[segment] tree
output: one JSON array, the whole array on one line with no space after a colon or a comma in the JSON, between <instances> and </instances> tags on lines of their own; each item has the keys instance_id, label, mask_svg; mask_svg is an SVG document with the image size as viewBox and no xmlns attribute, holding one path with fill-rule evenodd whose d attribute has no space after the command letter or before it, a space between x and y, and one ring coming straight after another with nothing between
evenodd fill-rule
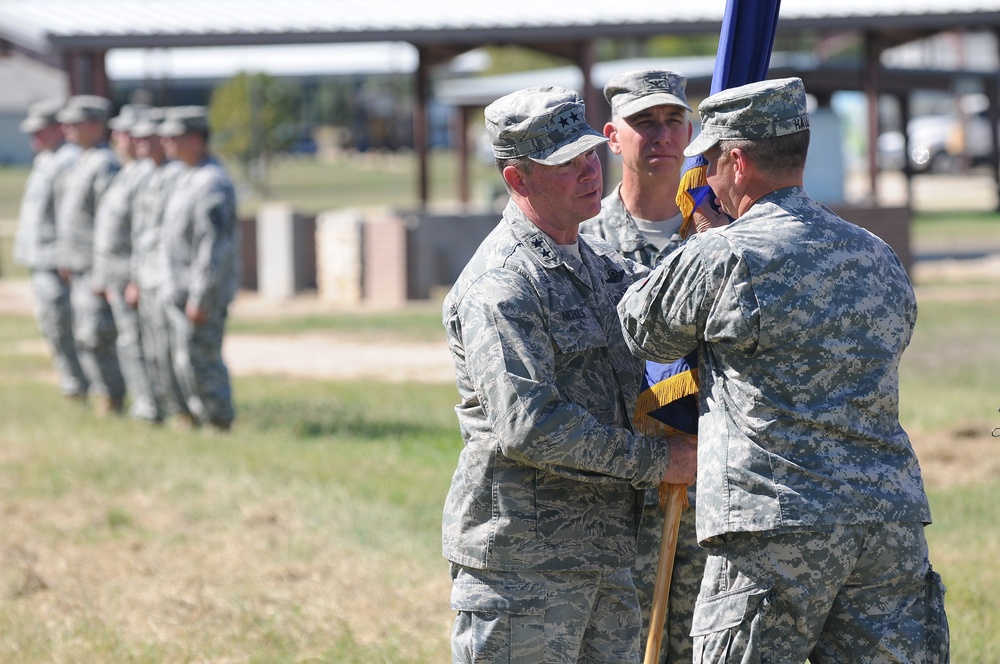
<instances>
[{"instance_id":1,"label":"tree","mask_svg":"<svg viewBox=\"0 0 1000 664\"><path fill-rule=\"evenodd\" d=\"M287 149L296 139L296 99L294 89L264 73L241 72L213 91L209 110L215 148L220 155L231 158L241 164L249 181L257 188L265 188L268 163L274 154Z\"/></svg>"}]
</instances>

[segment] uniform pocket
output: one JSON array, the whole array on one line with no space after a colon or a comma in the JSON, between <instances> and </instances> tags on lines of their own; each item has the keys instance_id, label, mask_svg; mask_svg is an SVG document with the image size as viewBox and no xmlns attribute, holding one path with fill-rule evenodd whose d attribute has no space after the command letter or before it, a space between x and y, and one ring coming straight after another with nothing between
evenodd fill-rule
<instances>
[{"instance_id":1,"label":"uniform pocket","mask_svg":"<svg viewBox=\"0 0 1000 664\"><path fill-rule=\"evenodd\" d=\"M946 590L940 575L929 567L925 580L925 604L927 613L925 621L928 659L928 664L948 664L950 660L950 632L946 614L944 601Z\"/></svg>"},{"instance_id":2,"label":"uniform pocket","mask_svg":"<svg viewBox=\"0 0 1000 664\"><path fill-rule=\"evenodd\" d=\"M457 579L452 583L451 608L458 611L453 634L453 661L470 663L484 661L523 664L544 661L545 643L544 615L546 600L545 584L532 583L486 584L472 580Z\"/></svg>"},{"instance_id":3,"label":"uniform pocket","mask_svg":"<svg viewBox=\"0 0 1000 664\"><path fill-rule=\"evenodd\" d=\"M761 641L768 617L770 587L754 585L697 600L690 634L694 639L694 663L709 662L745 664L761 664L765 661L762 656Z\"/></svg>"}]
</instances>

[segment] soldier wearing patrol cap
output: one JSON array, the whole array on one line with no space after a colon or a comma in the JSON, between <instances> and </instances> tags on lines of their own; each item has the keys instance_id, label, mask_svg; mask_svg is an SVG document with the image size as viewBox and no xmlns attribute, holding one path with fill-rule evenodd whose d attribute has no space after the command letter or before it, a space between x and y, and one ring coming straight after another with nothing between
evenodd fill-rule
<instances>
[{"instance_id":1,"label":"soldier wearing patrol cap","mask_svg":"<svg viewBox=\"0 0 1000 664\"><path fill-rule=\"evenodd\" d=\"M580 233L602 238L624 256L651 268L680 245L683 217L675 201L684 163L683 151L690 141L693 129L688 114L691 110L686 97L686 78L680 73L660 68L625 72L608 79L603 92L611 108L612 118L604 127L610 150L621 158L623 181L603 200L600 214L580 226ZM699 590L706 555L696 541L694 508L682 512L671 580L665 643L659 660L663 662L691 662L693 653L690 630L695 598ZM637 559L633 574L643 614L642 648L646 648L663 529L664 511L658 508L658 491L647 491L639 535ZM688 422L666 422L680 430L693 431L697 415L697 395L689 395L684 403L689 406ZM695 486L688 489L689 504L695 505Z\"/></svg>"},{"instance_id":2,"label":"soldier wearing patrol cap","mask_svg":"<svg viewBox=\"0 0 1000 664\"><path fill-rule=\"evenodd\" d=\"M68 140L77 144L82 150L81 155L66 175L64 192L57 211L57 260L61 275L71 283L71 294L74 316L74 332L79 358L90 384L90 390L97 399L95 406L99 413L121 413L126 393L116 349L116 330L110 306L100 287L93 283L95 219L98 206L119 169L117 159L107 144L106 124L111 110L111 100L93 95L79 95L70 98L56 118L62 123Z\"/></svg>"},{"instance_id":3,"label":"soldier wearing patrol cap","mask_svg":"<svg viewBox=\"0 0 1000 664\"><path fill-rule=\"evenodd\" d=\"M103 292L111 307L117 332L117 347L119 360L131 402L128 413L135 419L154 422L160 419L153 387L145 365L145 343L141 334L137 303L126 298L126 291L131 275L132 233L134 204L138 189L152 174L154 167L152 161L136 158L136 142L131 131L151 109L147 106L127 104L121 108L118 115L109 120L108 125L112 131L112 144L121 167L98 205L95 220L93 283L96 289Z\"/></svg>"},{"instance_id":4,"label":"soldier wearing patrol cap","mask_svg":"<svg viewBox=\"0 0 1000 664\"><path fill-rule=\"evenodd\" d=\"M28 114L19 126L20 131L30 135L34 158L21 203L13 256L16 261L30 270L37 324L47 340L58 375L61 393L70 398L82 399L87 396L88 382L78 359L72 326L73 321L69 283L58 274L56 213L66 172L80 155L79 147L66 141L57 115L66 102L61 99L38 101L29 107Z\"/></svg>"},{"instance_id":5,"label":"soldier wearing patrol cap","mask_svg":"<svg viewBox=\"0 0 1000 664\"><path fill-rule=\"evenodd\" d=\"M812 200L801 186L810 132L803 81L792 78L751 84L714 94L701 103L702 131L684 153L706 155L709 182L733 224L693 237L623 298L618 309L628 344L643 357L662 363L698 350L703 410L699 425L697 532L709 555L692 627L696 661L948 662L948 629L940 577L931 569L923 529L931 518L916 456L898 420L898 363L915 327L916 302L908 276L896 255L883 241Z\"/></svg>"},{"instance_id":6,"label":"soldier wearing patrol cap","mask_svg":"<svg viewBox=\"0 0 1000 664\"><path fill-rule=\"evenodd\" d=\"M170 110L158 130L168 156L186 167L178 178L163 213L162 238L166 257L164 285L172 355L176 374L193 423L222 431L230 430L234 415L230 378L221 353L228 308L239 287L239 230L237 225L235 190L226 169L209 152L209 128L207 110L203 107L178 107Z\"/></svg>"},{"instance_id":7,"label":"soldier wearing patrol cap","mask_svg":"<svg viewBox=\"0 0 1000 664\"><path fill-rule=\"evenodd\" d=\"M643 365L625 347L613 308L629 284L648 270L620 256L602 241L579 238L578 225L600 211L602 170L594 148L607 140L587 124L580 94L561 87L524 88L493 102L485 111L487 131L510 198L499 225L483 242L444 301L443 319L455 364L460 401L456 409L465 443L446 501L443 518L443 553L451 562L453 584L450 604L457 614L451 639L454 662L638 662L640 613L629 567L634 563L642 489L654 487L665 477L681 484L693 481L695 450L685 438L659 439L634 434L629 426Z\"/></svg>"},{"instance_id":8,"label":"soldier wearing patrol cap","mask_svg":"<svg viewBox=\"0 0 1000 664\"><path fill-rule=\"evenodd\" d=\"M136 159L149 162L153 169L149 177L141 182L136 192L132 209L132 249L130 265L130 281L126 289L126 301L135 304L138 310L145 365L153 387L158 417L169 422L193 423L175 373L170 348L170 337L163 292L166 275L165 254L162 245L162 229L163 213L177 179L188 168L181 161L167 159L158 131L166 115L166 109L153 108L132 126L130 133L135 143Z\"/></svg>"}]
</instances>

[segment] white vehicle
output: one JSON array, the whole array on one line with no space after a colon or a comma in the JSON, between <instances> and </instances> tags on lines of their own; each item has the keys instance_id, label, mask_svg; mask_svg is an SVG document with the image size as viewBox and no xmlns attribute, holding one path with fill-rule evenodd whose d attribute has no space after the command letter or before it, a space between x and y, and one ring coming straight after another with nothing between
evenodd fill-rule
<instances>
[{"instance_id":1,"label":"white vehicle","mask_svg":"<svg viewBox=\"0 0 1000 664\"><path fill-rule=\"evenodd\" d=\"M989 163L992 149L992 138L990 131L985 98L980 102L979 95L971 95L962 99L964 114L929 115L912 118L908 126L910 168L915 173L951 173L961 171L964 167ZM878 139L878 155L880 169L901 169L903 165L903 136L898 130L881 134Z\"/></svg>"}]
</instances>

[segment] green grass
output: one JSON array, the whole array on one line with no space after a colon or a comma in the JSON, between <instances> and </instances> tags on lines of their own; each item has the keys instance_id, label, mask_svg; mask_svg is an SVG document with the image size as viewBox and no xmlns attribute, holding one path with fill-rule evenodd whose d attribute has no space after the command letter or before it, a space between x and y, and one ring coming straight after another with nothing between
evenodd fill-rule
<instances>
[{"instance_id":1,"label":"green grass","mask_svg":"<svg viewBox=\"0 0 1000 664\"><path fill-rule=\"evenodd\" d=\"M269 316L236 318L230 323L229 330L238 333L273 334L289 334L309 332L323 332L336 333L343 336L368 340L382 340L403 339L421 341L440 341L443 336L440 304L434 302L416 304L399 311L367 311L321 314L310 313L285 315L280 317Z\"/></svg>"},{"instance_id":2,"label":"green grass","mask_svg":"<svg viewBox=\"0 0 1000 664\"><path fill-rule=\"evenodd\" d=\"M58 398L46 356L12 350L39 338L28 316L0 316L0 491L4 497L5 525L0 544L5 563L0 569L0 660L7 662L90 661L125 662L198 661L447 662L449 625L447 565L440 555L440 511L461 444L453 414L454 386L315 381L262 377L236 379L237 428L227 437L200 432L182 434L121 419L97 419L89 410ZM996 301L966 303L938 292L922 303L918 331L901 367L903 426L933 437L973 428L983 437L1000 422L990 367L1000 366L1000 349L990 342L998 323ZM999 574L991 563L999 544L992 499L1000 489L1000 474L932 489L930 496L935 523L927 530L933 563L945 579L955 662L984 662L1000 660ZM361 312L356 320L359 329L410 330L419 337L433 326L420 315ZM349 330L352 315L342 314L323 329ZM237 320L232 330L265 330L267 323Z\"/></svg>"}]
</instances>

